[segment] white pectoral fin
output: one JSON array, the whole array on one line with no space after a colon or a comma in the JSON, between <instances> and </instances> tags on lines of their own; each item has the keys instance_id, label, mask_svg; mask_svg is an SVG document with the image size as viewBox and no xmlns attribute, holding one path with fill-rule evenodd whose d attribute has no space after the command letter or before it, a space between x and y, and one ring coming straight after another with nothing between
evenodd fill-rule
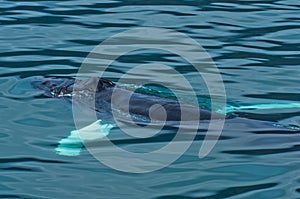
<instances>
[{"instance_id":1,"label":"white pectoral fin","mask_svg":"<svg viewBox=\"0 0 300 199\"><path fill-rule=\"evenodd\" d=\"M83 141L89 141L103 138L109 134L111 129L115 126L111 124L104 124L100 123L102 122L101 120L97 120L97 121L81 129L71 131L70 135L67 137L60 140L58 145L55 149L57 154L67 156L75 156L79 155L81 150L82 150L83 145Z\"/></svg>"},{"instance_id":2,"label":"white pectoral fin","mask_svg":"<svg viewBox=\"0 0 300 199\"><path fill-rule=\"evenodd\" d=\"M300 103L261 103L263 104L258 104L240 105L228 105L222 109L220 109L216 110L216 112L224 114L229 113L236 112L234 111L252 110L258 110L277 109L283 109L296 108L300 108Z\"/></svg>"},{"instance_id":3,"label":"white pectoral fin","mask_svg":"<svg viewBox=\"0 0 300 199\"><path fill-rule=\"evenodd\" d=\"M78 134L77 130L73 130L68 137L64 138L60 140L58 145L55 150L57 154L67 156L76 156L80 154L81 149L83 146L83 144Z\"/></svg>"}]
</instances>

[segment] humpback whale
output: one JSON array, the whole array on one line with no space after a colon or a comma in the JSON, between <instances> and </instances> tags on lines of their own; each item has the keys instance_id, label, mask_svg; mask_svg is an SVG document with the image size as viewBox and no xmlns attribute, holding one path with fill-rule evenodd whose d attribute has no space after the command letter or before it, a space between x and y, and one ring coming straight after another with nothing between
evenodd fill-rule
<instances>
[{"instance_id":1,"label":"humpback whale","mask_svg":"<svg viewBox=\"0 0 300 199\"><path fill-rule=\"evenodd\" d=\"M182 120L187 121L204 121L225 119L225 123L224 128L233 132L235 128L241 129L245 129L245 131L260 132L264 133L268 132L287 133L300 133L299 128L285 126L272 122L255 120L231 115L229 116L204 109L194 105L177 101L177 100L133 92L122 88L107 79L92 77L86 80L76 80L72 78L48 77L35 78L31 83L34 88L41 90L43 96L54 98L62 98L70 100L74 95L79 102L72 101L72 103L91 104L93 105L87 108L94 109L99 116L104 125L101 126L101 131L104 136L108 134L111 128L115 127L112 110L125 111L129 111L129 113L138 123L150 120L155 120L159 121L166 120L171 124L175 124ZM60 141L60 145L57 149L57 153L64 155L78 155L79 152L65 152L65 145L77 143L79 149L82 145L77 133L79 131L72 131L69 137ZM93 132L99 122L97 120L94 124L83 128L85 132ZM129 109L124 105L124 101L129 101ZM180 117L182 112L185 112L184 117ZM165 114L162 114L162 108Z\"/></svg>"},{"instance_id":2,"label":"humpback whale","mask_svg":"<svg viewBox=\"0 0 300 199\"><path fill-rule=\"evenodd\" d=\"M157 120L177 121L184 120L190 121L193 120L198 120L221 119L225 117L223 115L206 110L191 104L180 102L176 100L138 93L133 92L119 87L112 82L106 79L94 77L87 80L79 80L75 85L75 79L69 78L55 78L51 77L40 80L35 80L33 83L34 87L44 91L44 95L48 97L70 97L75 95L80 96L80 100L85 100L92 95L92 88L96 88L95 93L95 111L101 111L104 109L109 112L113 108L122 111L126 108L122 105L129 100L129 113L133 115L144 117L148 117L149 111L152 106L151 114L151 118ZM160 107L166 111L166 118L162 118ZM186 111L185 117L181 117L182 110ZM157 110L153 110L154 105L158 105ZM112 98L113 91L115 96Z\"/></svg>"}]
</instances>

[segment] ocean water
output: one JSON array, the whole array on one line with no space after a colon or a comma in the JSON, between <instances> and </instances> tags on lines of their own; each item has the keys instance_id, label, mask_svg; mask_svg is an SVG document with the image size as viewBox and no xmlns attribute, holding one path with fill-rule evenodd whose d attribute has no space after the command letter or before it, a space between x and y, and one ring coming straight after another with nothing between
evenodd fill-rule
<instances>
[{"instance_id":1,"label":"ocean water","mask_svg":"<svg viewBox=\"0 0 300 199\"><path fill-rule=\"evenodd\" d=\"M75 128L71 104L63 99L41 97L41 91L34 89L29 80L42 76L53 76L74 77L87 56L100 43L114 35L134 28L145 27L167 28L184 34L198 42L207 51L218 68L224 81L227 103L231 105L264 104L283 104L300 103L299 81L300 77L300 2L295 0L235 1L201 1L196 0L138 1L134 0L114 1L84 1L80 0L68 1L15 1L1 0L0 7L0 142L0 198L172 198L200 198L204 199L239 198L253 198L257 199L274 198L300 198L299 134L286 131L266 131L250 126L237 126L224 131L212 152L202 159L197 156L204 137L198 136L188 150L177 160L165 168L152 172L139 174L117 171L100 162L85 149L77 156L61 156L54 151L60 140L68 136ZM198 75L189 64L174 54L143 50L130 53L114 62L105 77L115 81L131 69L140 64L160 62L169 66L185 76L187 80L194 82ZM300 108L281 108L241 110L239 114L256 120L273 122L280 125L300 126ZM114 143L118 146L135 152L156 149L169 142L169 138L141 139L131 140L122 136L117 128L111 132ZM205 99L206 86L195 83L199 101L209 108L209 100ZM156 83L165 82L150 73L151 68L145 68L142 75L147 79L156 79ZM157 95L166 92L163 88L151 85L145 91ZM129 89L135 89L136 84L122 85ZM176 85L176 79L168 78Z\"/></svg>"}]
</instances>

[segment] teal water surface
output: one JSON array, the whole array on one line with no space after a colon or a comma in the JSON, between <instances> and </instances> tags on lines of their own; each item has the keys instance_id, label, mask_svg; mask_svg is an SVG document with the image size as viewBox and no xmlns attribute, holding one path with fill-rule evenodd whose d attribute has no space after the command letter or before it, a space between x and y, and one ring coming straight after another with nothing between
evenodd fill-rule
<instances>
[{"instance_id":1,"label":"teal water surface","mask_svg":"<svg viewBox=\"0 0 300 199\"><path fill-rule=\"evenodd\" d=\"M280 198L300 198L299 134L267 131L255 132L242 126L222 133L221 138L212 152L202 160L198 158L199 149L202 143L203 137L197 137L188 151L168 167L151 173L139 174L124 173L112 169L101 163L85 150L77 157L61 156L55 153L57 143L75 129L71 104L61 99L47 98L40 97L40 91L33 89L29 81L36 76L55 76L74 77L81 64L90 51L102 41L115 34L136 27L156 27L169 28L185 34L197 41L209 53L221 72L225 85L228 103L237 104L300 103L299 74L300 58L300 2L295 0L235 1L200 1L196 0L182 1L138 1L134 0L114 1L80 1L14 1L2 0L0 6L0 137L1 141L0 150L0 198L167 198L200 198L204 199L239 198L251 199ZM140 52L136 51L115 61L106 77L114 81L128 70L143 63L161 62L177 70L192 82L196 75L189 64L174 55L157 52ZM248 110L241 111L244 116L264 121L270 121L285 125L300 126L300 108L278 108L276 109ZM167 143L169 139L128 140L115 128L112 138L117 145L131 151L147 151L158 148ZM195 88L199 93L206 92L205 86L201 85ZM159 90L155 87L152 93L159 95ZM135 86L127 85L131 90Z\"/></svg>"}]
</instances>

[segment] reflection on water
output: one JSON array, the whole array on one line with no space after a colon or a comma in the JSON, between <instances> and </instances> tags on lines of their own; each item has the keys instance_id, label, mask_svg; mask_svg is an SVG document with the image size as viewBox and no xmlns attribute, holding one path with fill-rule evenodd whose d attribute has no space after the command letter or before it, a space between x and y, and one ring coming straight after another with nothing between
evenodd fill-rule
<instances>
[{"instance_id":1,"label":"reflection on water","mask_svg":"<svg viewBox=\"0 0 300 199\"><path fill-rule=\"evenodd\" d=\"M209 52L221 71L225 84L228 101L233 104L271 103L299 103L299 26L299 2L291 0L253 1L156 1L145 2L132 0L120 1L13 1L3 0L0 6L0 109L2 121L0 127L1 150L0 151L1 173L0 198L181 198L299 198L300 187L299 170L299 134L282 131L275 131L242 125L234 128L226 128L213 151L204 160L197 157L205 132L200 132L189 150L178 160L167 168L151 173L137 175L117 172L100 163L84 150L81 156L73 157L65 157L55 154L55 148L59 140L67 136L74 127L71 105L65 100L40 98L38 91L32 89L28 81L35 76L51 75L56 76L74 76L84 59L93 48L105 39L115 34L134 27L147 26L170 28L186 34L196 40ZM114 80L136 65L158 61L176 69L191 81L195 80L197 76L188 64L178 57L171 54L156 54L150 51L140 52L136 51L117 60L107 73L107 77ZM158 148L172 140L172 133L148 139L129 139L116 129L111 132L113 141L122 148L134 151L145 151ZM238 113L256 119L300 126L299 108L291 109L248 110ZM205 96L206 88L203 84L195 89Z\"/></svg>"}]
</instances>

